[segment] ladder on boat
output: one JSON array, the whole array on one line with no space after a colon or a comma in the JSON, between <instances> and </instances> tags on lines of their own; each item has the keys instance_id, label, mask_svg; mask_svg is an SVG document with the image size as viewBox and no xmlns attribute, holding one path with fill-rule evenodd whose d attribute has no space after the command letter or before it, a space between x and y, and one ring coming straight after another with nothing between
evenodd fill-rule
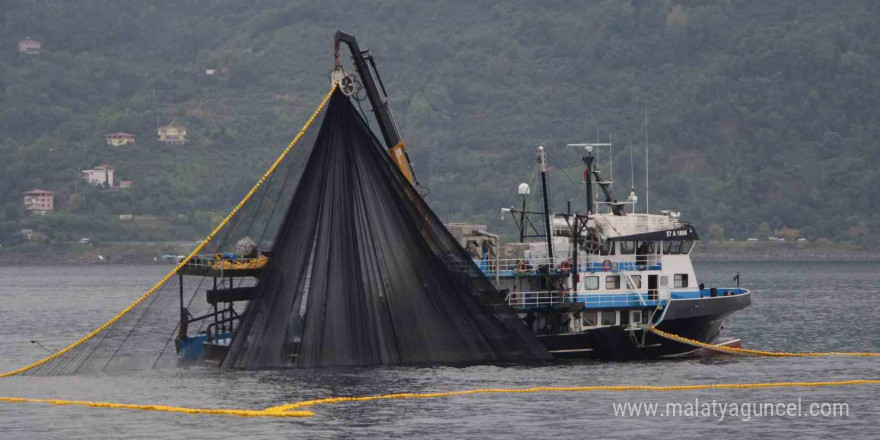
<instances>
[{"instance_id":1,"label":"ladder on boat","mask_svg":"<svg viewBox=\"0 0 880 440\"><path fill-rule=\"evenodd\" d=\"M618 272L623 276L626 282L627 289L636 294L639 300L641 305L646 306L647 303L644 297L638 290L633 279L628 271L620 270Z\"/></svg>"}]
</instances>

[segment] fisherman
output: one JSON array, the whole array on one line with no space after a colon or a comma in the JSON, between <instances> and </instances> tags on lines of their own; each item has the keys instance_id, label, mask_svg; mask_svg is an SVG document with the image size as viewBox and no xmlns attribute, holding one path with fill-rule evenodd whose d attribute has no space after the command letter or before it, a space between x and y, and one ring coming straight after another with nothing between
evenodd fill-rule
<instances>
[{"instance_id":1,"label":"fisherman","mask_svg":"<svg viewBox=\"0 0 880 440\"><path fill-rule=\"evenodd\" d=\"M523 319L523 320L525 324L529 329L529 330L534 332L534 324L537 319L534 313L534 312L529 311L527 314Z\"/></svg>"},{"instance_id":2,"label":"fisherman","mask_svg":"<svg viewBox=\"0 0 880 440\"><path fill-rule=\"evenodd\" d=\"M636 261L637 267L643 268L646 266L647 260L647 256L649 252L649 246L648 242L641 242L637 250Z\"/></svg>"}]
</instances>

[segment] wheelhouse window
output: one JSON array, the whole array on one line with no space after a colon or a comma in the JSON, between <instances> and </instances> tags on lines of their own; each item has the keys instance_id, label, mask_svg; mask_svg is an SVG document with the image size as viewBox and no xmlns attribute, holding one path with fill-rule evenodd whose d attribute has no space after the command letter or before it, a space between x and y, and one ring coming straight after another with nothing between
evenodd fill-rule
<instances>
[{"instance_id":1,"label":"wheelhouse window","mask_svg":"<svg viewBox=\"0 0 880 440\"><path fill-rule=\"evenodd\" d=\"M613 255L615 254L614 249L614 243L610 241L606 241L600 245L599 249L600 255L606 256L607 255Z\"/></svg>"},{"instance_id":2,"label":"wheelhouse window","mask_svg":"<svg viewBox=\"0 0 880 440\"><path fill-rule=\"evenodd\" d=\"M619 289L620 287L620 276L618 275L608 275L610 276L606 276L606 289L613 290Z\"/></svg>"},{"instance_id":3,"label":"wheelhouse window","mask_svg":"<svg viewBox=\"0 0 880 440\"><path fill-rule=\"evenodd\" d=\"M633 310L635 311L630 311L630 322L634 323L638 323L642 321L642 311L638 310Z\"/></svg>"},{"instance_id":4,"label":"wheelhouse window","mask_svg":"<svg viewBox=\"0 0 880 440\"><path fill-rule=\"evenodd\" d=\"M675 274L674 279L674 287L678 288L683 287L688 287L688 274Z\"/></svg>"},{"instance_id":5,"label":"wheelhouse window","mask_svg":"<svg viewBox=\"0 0 880 440\"><path fill-rule=\"evenodd\" d=\"M584 288L587 290L598 290L599 288L599 277L597 276L587 276L589 277L585 277L584 284Z\"/></svg>"},{"instance_id":6,"label":"wheelhouse window","mask_svg":"<svg viewBox=\"0 0 880 440\"><path fill-rule=\"evenodd\" d=\"M636 246L634 241L621 241L620 244L620 253L623 254L634 254Z\"/></svg>"},{"instance_id":7,"label":"wheelhouse window","mask_svg":"<svg viewBox=\"0 0 880 440\"><path fill-rule=\"evenodd\" d=\"M641 275L633 275L628 278L627 279L627 288L630 289L640 289L642 285L641 280ZM631 278L632 282L631 284L630 280Z\"/></svg>"},{"instance_id":8,"label":"wheelhouse window","mask_svg":"<svg viewBox=\"0 0 880 440\"><path fill-rule=\"evenodd\" d=\"M682 242L681 253L684 254L688 254L692 248L694 244L694 240L687 240Z\"/></svg>"},{"instance_id":9,"label":"wheelhouse window","mask_svg":"<svg viewBox=\"0 0 880 440\"><path fill-rule=\"evenodd\" d=\"M617 312L613 311L602 311L600 313L601 325L608 326L612 326L617 324Z\"/></svg>"},{"instance_id":10,"label":"wheelhouse window","mask_svg":"<svg viewBox=\"0 0 880 440\"><path fill-rule=\"evenodd\" d=\"M598 325L598 311L588 311L584 310L581 314L582 325L585 327L593 327Z\"/></svg>"},{"instance_id":11,"label":"wheelhouse window","mask_svg":"<svg viewBox=\"0 0 880 440\"><path fill-rule=\"evenodd\" d=\"M669 254L678 254L681 252L682 242L680 241L673 241L671 242L670 243Z\"/></svg>"},{"instance_id":12,"label":"wheelhouse window","mask_svg":"<svg viewBox=\"0 0 880 440\"><path fill-rule=\"evenodd\" d=\"M670 251L671 241L665 241L662 246L663 248L663 254L669 254Z\"/></svg>"}]
</instances>

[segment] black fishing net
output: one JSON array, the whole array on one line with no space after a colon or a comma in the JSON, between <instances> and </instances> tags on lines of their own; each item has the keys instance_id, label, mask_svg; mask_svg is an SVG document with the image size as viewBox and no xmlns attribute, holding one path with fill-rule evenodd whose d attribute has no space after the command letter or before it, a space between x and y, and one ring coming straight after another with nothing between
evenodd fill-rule
<instances>
[{"instance_id":1,"label":"black fishing net","mask_svg":"<svg viewBox=\"0 0 880 440\"><path fill-rule=\"evenodd\" d=\"M175 274L152 294L117 321L80 345L41 365L22 373L28 375L57 375L146 369L168 367L184 364L199 364L203 363L204 351L191 358L179 357L176 346L179 332L181 296L188 319L213 314L213 306L206 301L206 290L214 288L215 282L226 285L232 282L236 288L254 285L256 281L253 277L238 277L234 278ZM304 167L317 132L313 130L305 135L269 178L201 253L206 256L235 252L240 242L250 240L259 251L271 249L272 240L279 229ZM213 321L209 318L191 322L187 329L188 336L193 337L206 334ZM269 155L256 160L256 167L265 169L275 157ZM96 328L112 316L106 316L100 321L87 323L89 329ZM82 329L71 331L69 336L74 339L84 336ZM239 200L243 194L230 191L230 200ZM245 304L235 304L236 310L242 310Z\"/></svg>"},{"instance_id":2,"label":"black fishing net","mask_svg":"<svg viewBox=\"0 0 880 440\"><path fill-rule=\"evenodd\" d=\"M361 116L342 93L338 92L332 97L312 153L271 252L271 259L258 285L259 297L249 303L244 319L222 365L237 368L262 368L358 365L459 363L548 359L550 355L531 334L390 159Z\"/></svg>"},{"instance_id":3,"label":"black fishing net","mask_svg":"<svg viewBox=\"0 0 880 440\"><path fill-rule=\"evenodd\" d=\"M548 353L533 337L392 162L348 99L338 91L331 99L319 131L312 130L223 229L201 252L205 256L251 253L268 255L268 264L255 276L231 276L232 272L192 273L185 269L201 265L202 256L171 277L150 296L84 343L23 374L50 375L131 370L205 363L207 350L199 350L206 340L222 350L207 360L238 368L308 367L333 365L424 364L549 359ZM213 314L217 309L206 301L208 289L256 287L259 294L252 302L219 303L218 308L235 308L240 320L217 324ZM177 350L181 332L193 350L181 356ZM181 329L181 302L187 324Z\"/></svg>"}]
</instances>

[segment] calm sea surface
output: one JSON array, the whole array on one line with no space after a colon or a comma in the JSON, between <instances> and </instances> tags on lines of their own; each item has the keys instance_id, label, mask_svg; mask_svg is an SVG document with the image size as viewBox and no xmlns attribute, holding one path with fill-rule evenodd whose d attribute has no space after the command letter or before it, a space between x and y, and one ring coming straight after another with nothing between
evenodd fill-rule
<instances>
[{"instance_id":1,"label":"calm sea surface","mask_svg":"<svg viewBox=\"0 0 880 440\"><path fill-rule=\"evenodd\" d=\"M188 438L513 438L536 439L587 438L880 438L880 385L804 389L724 390L677 392L607 392L480 395L424 400L402 400L314 406L314 419L275 419L180 415L163 413L0 402L0 439ZM717 357L641 362L581 362L539 367L397 368L306 371L231 371L207 368L170 369L96 375L51 377L16 377L0 379L0 396L49 398L205 407L256 409L313 398L399 392L432 392L491 387L606 385L663 385L781 381L815 381L880 378L880 358L807 358L797 359ZM707 285L730 285L733 274L741 271L743 286L753 290L752 306L734 315L725 326L723 334L741 337L749 348L786 351L880 351L880 263L705 263L697 265L698 278ZM30 340L39 340L48 349L58 349L95 328L142 293L170 267L162 266L92 266L84 267L0 267L0 370L7 371L44 357L47 352ZM811 403L847 403L849 417L727 417L722 422L715 416L659 417L667 402L693 405L695 401L745 405L751 402L798 403L806 412ZM615 417L613 402L661 402L657 417Z\"/></svg>"}]
</instances>

